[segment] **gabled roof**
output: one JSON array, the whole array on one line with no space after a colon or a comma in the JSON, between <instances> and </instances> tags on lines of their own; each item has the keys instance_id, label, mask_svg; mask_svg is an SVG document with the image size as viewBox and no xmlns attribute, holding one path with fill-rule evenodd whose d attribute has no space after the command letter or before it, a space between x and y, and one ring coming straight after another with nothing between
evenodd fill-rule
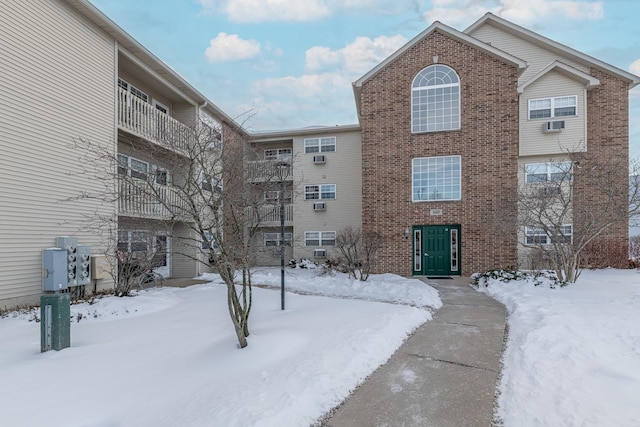
<instances>
[{"instance_id":1,"label":"gabled roof","mask_svg":"<svg viewBox=\"0 0 640 427\"><path fill-rule=\"evenodd\" d=\"M480 27L486 24L491 25L513 35L528 41L543 48L559 54L584 65L597 68L614 75L628 82L631 89L640 83L640 77L583 53L513 23L488 12L481 18L465 30L464 33L471 35Z\"/></svg>"},{"instance_id":2,"label":"gabled roof","mask_svg":"<svg viewBox=\"0 0 640 427\"><path fill-rule=\"evenodd\" d=\"M360 103L360 92L363 84L412 47L419 42L435 31L440 31L448 36L461 42L472 46L484 52L518 68L520 74L527 66L526 62L510 54L483 42L469 35L454 29L437 21L436 21L391 55L353 83L353 88L355 95L358 115L360 115L361 108Z\"/></svg>"},{"instance_id":3,"label":"gabled roof","mask_svg":"<svg viewBox=\"0 0 640 427\"><path fill-rule=\"evenodd\" d=\"M545 75L553 71L560 72L560 73L584 84L587 90L589 90L600 85L600 80L575 68L556 60L553 61L525 82L518 86L518 93L523 93L526 87L533 83Z\"/></svg>"}]
</instances>

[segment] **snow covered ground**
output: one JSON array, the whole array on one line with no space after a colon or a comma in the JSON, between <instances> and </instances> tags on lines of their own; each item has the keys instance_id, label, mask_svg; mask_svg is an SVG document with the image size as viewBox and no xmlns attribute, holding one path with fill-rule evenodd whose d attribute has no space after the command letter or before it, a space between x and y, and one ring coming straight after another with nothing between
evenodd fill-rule
<instances>
[{"instance_id":1,"label":"snow covered ground","mask_svg":"<svg viewBox=\"0 0 640 427\"><path fill-rule=\"evenodd\" d=\"M551 289L522 281L505 284L494 280L484 291L506 305L509 313L509 338L504 356L504 368L500 385L499 412L505 427L542 427L601 426L640 427L640 274L634 270L600 270L583 272L577 283L563 288Z\"/></svg>"},{"instance_id":2,"label":"snow covered ground","mask_svg":"<svg viewBox=\"0 0 640 427\"><path fill-rule=\"evenodd\" d=\"M313 270L287 269L287 287L306 293L327 294L333 297L286 294L286 311L280 311L280 290L255 288L249 347L238 349L226 305L226 287L215 283L181 289L168 288L146 291L134 298L102 298L93 304L72 305L71 348L40 354L40 324L28 321L34 313L0 319L0 382L3 392L0 401L0 426L98 427L153 426L308 426L343 399L376 368L387 360L413 330L432 317L426 308L442 306L436 291L422 282L393 275L374 276L368 284L350 280L343 275L315 277ZM280 270L263 270L254 275L256 283L280 285ZM375 302L387 300L395 304Z\"/></svg>"},{"instance_id":3,"label":"snow covered ground","mask_svg":"<svg viewBox=\"0 0 640 427\"><path fill-rule=\"evenodd\" d=\"M342 275L315 277L313 270L287 269L287 287L312 296L286 293L287 309L280 311L279 269L266 269L255 273L256 282L276 286L276 290L256 288L249 348L238 350L227 312L225 290L212 275L212 283L183 289L169 288L143 292L135 298L104 298L93 304L72 305L72 348L40 354L40 324L28 321L32 313L0 319L0 379L3 392L0 401L0 425L21 426L125 427L130 426L307 426L339 402L379 365L385 362L411 331L431 317L425 307L440 307L436 291L421 282L392 275L373 276L368 283L352 281ZM484 291L505 304L509 311L510 332L500 389L499 412L505 427L640 426L640 274L634 270L585 271L577 283L564 288L535 287L529 282L492 283Z\"/></svg>"}]
</instances>

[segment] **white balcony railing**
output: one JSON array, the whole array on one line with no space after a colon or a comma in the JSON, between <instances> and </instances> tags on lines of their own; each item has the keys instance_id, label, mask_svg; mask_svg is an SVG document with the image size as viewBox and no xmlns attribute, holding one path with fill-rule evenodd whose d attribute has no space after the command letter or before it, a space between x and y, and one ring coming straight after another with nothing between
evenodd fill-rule
<instances>
[{"instance_id":1,"label":"white balcony railing","mask_svg":"<svg viewBox=\"0 0 640 427\"><path fill-rule=\"evenodd\" d=\"M289 166L278 166L283 162L279 160L259 160L257 161L251 161L247 162L247 179L250 181L264 181L279 182L280 172L286 181L293 181L292 168L289 160ZM278 168L284 168L281 172Z\"/></svg>"},{"instance_id":2,"label":"white balcony railing","mask_svg":"<svg viewBox=\"0 0 640 427\"><path fill-rule=\"evenodd\" d=\"M255 221L261 226L280 226L280 204L261 206L253 210L254 214L253 219ZM284 206L284 212L285 226L289 226L293 225L293 205L289 204Z\"/></svg>"},{"instance_id":3,"label":"white balcony railing","mask_svg":"<svg viewBox=\"0 0 640 427\"><path fill-rule=\"evenodd\" d=\"M125 216L165 220L178 218L180 213L186 211L186 206L172 187L144 182L139 183L121 180L119 180L119 214Z\"/></svg>"},{"instance_id":4,"label":"white balcony railing","mask_svg":"<svg viewBox=\"0 0 640 427\"><path fill-rule=\"evenodd\" d=\"M133 95L122 88L118 88L118 126L127 131L175 151L180 151L186 148L188 143L196 135L192 129L159 110L156 107Z\"/></svg>"}]
</instances>

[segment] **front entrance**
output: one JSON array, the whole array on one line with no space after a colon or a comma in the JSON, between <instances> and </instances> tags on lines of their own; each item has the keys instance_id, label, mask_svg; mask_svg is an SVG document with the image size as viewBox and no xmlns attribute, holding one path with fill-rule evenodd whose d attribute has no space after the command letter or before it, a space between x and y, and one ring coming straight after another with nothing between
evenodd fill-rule
<instances>
[{"instance_id":1,"label":"front entrance","mask_svg":"<svg viewBox=\"0 0 640 427\"><path fill-rule=\"evenodd\" d=\"M412 227L413 245L413 275L434 276L439 276L460 275L460 225L416 225Z\"/></svg>"}]
</instances>

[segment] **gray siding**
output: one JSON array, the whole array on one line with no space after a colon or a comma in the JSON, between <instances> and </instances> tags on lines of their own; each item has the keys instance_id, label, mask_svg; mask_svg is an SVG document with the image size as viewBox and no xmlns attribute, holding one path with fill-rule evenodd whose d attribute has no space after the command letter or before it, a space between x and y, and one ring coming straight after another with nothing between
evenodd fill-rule
<instances>
[{"instance_id":1,"label":"gray siding","mask_svg":"<svg viewBox=\"0 0 640 427\"><path fill-rule=\"evenodd\" d=\"M36 301L41 291L41 249L54 246L56 236L65 235L77 236L81 244L91 245L94 254L102 253L99 236L90 230L85 217L97 209L103 213L114 212L114 205L100 205L95 201L65 201L77 196L83 191L100 191L100 183L81 173L81 150L71 146L74 139L85 138L115 151L115 63L114 42L98 29L85 22L73 11L59 1L26 1L0 0L0 75L0 151L0 230L0 307Z\"/></svg>"}]
</instances>

